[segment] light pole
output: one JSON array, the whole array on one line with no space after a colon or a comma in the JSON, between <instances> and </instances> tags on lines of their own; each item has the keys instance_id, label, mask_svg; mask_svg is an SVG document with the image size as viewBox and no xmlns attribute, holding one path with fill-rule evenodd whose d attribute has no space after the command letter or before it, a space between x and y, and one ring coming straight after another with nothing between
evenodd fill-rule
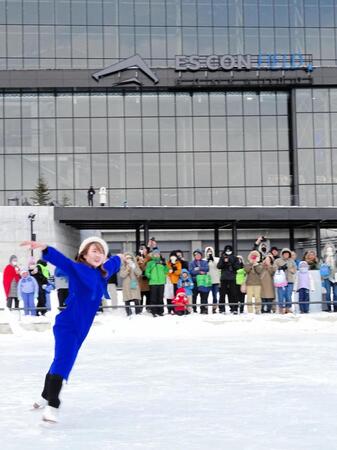
<instances>
[{"instance_id":1,"label":"light pole","mask_svg":"<svg viewBox=\"0 0 337 450\"><path fill-rule=\"evenodd\" d=\"M36 241L36 235L33 230L33 224L35 220L36 215L32 213L31 212L28 216L28 218L30 221L30 225L31 241ZM31 256L33 256L33 249L31 249Z\"/></svg>"}]
</instances>

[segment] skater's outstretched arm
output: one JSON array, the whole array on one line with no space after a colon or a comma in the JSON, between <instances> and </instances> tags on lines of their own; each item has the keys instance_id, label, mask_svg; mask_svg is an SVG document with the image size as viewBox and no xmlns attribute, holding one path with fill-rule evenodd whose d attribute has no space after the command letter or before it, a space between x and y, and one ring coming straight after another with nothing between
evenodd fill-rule
<instances>
[{"instance_id":1,"label":"skater's outstretched arm","mask_svg":"<svg viewBox=\"0 0 337 450\"><path fill-rule=\"evenodd\" d=\"M116 273L120 270L121 263L124 259L124 256L121 254L119 254L109 258L104 264L104 269L108 271L109 277Z\"/></svg>"},{"instance_id":2,"label":"skater's outstretched arm","mask_svg":"<svg viewBox=\"0 0 337 450\"><path fill-rule=\"evenodd\" d=\"M43 259L58 267L62 270L69 275L73 271L75 264L73 261L65 256L60 252L54 248L44 243L33 241L23 241L19 246L25 246L34 249L42 250Z\"/></svg>"}]
</instances>

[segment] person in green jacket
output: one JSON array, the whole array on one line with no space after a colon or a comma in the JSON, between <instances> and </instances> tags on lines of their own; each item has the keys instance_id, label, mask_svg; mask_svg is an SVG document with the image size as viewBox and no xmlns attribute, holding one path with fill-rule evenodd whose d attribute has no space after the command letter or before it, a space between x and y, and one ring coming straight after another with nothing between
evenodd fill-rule
<instances>
[{"instance_id":1,"label":"person in green jacket","mask_svg":"<svg viewBox=\"0 0 337 450\"><path fill-rule=\"evenodd\" d=\"M150 261L146 264L145 276L149 279L150 295L150 311L154 317L159 316L163 316L164 312L164 303L163 299L164 295L164 288L168 271L169 270L166 264L165 259L161 257L159 248L155 248L152 253L152 257Z\"/></svg>"}]
</instances>

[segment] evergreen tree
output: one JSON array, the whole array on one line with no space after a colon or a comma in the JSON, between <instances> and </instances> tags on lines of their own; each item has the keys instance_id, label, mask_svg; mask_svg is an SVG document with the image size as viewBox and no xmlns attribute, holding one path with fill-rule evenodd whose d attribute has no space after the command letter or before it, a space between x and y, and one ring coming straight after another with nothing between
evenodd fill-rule
<instances>
[{"instance_id":1,"label":"evergreen tree","mask_svg":"<svg viewBox=\"0 0 337 450\"><path fill-rule=\"evenodd\" d=\"M51 200L51 194L50 194L48 186L46 182L42 176L40 176L37 183L36 187L34 191L34 195L31 198L36 205L48 205Z\"/></svg>"},{"instance_id":2,"label":"evergreen tree","mask_svg":"<svg viewBox=\"0 0 337 450\"><path fill-rule=\"evenodd\" d=\"M66 193L64 193L62 197L62 206L71 206L71 201L69 197L68 197Z\"/></svg>"}]
</instances>

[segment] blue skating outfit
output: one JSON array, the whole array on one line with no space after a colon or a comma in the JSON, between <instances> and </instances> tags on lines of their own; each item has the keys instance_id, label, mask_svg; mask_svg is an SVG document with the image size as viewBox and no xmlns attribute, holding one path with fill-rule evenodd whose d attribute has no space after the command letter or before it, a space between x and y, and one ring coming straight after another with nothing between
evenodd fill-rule
<instances>
[{"instance_id":1,"label":"blue skating outfit","mask_svg":"<svg viewBox=\"0 0 337 450\"><path fill-rule=\"evenodd\" d=\"M104 279L99 270L82 263L74 262L52 247L48 246L43 252L43 259L56 266L66 273L69 278L69 295L66 301L67 307L56 316L55 324L53 328L55 339L55 353L53 362L49 370L49 374L54 375L58 375L67 380L75 361L80 348L89 331L101 302L102 298L106 293L107 289L107 280L120 269L121 261L118 256L112 257L105 262L103 266L108 274Z\"/></svg>"}]
</instances>

